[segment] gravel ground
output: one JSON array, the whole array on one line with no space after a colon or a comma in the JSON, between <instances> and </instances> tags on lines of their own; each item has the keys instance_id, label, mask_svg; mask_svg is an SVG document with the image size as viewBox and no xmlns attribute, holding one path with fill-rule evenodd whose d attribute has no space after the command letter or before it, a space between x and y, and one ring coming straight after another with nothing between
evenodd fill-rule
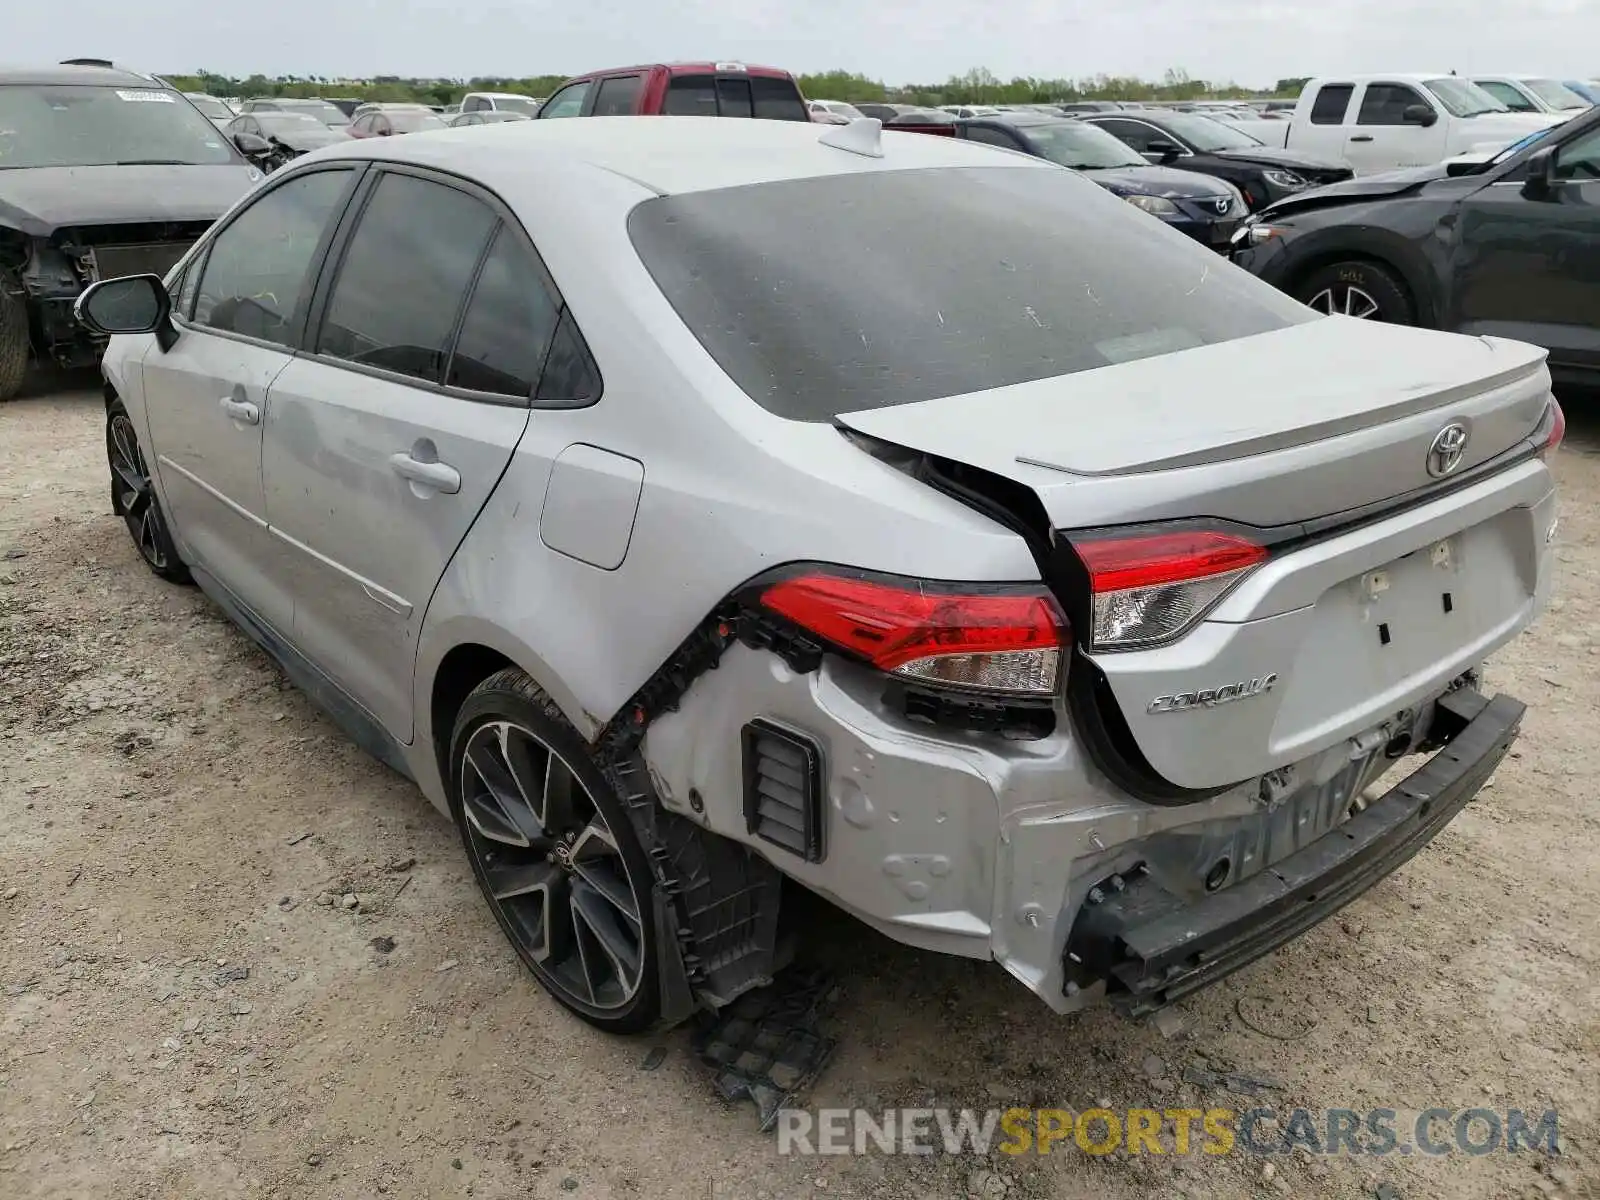
<instances>
[{"instance_id":1,"label":"gravel ground","mask_svg":"<svg viewBox=\"0 0 1600 1200\"><path fill-rule=\"evenodd\" d=\"M717 1100L680 1030L651 1042L605 1038L565 1014L523 974L477 895L454 832L410 785L360 754L195 590L164 585L145 570L108 502L101 405L91 377L46 382L0 413L0 1197L762 1197L1595 1196L1600 1175L1600 853L1594 720L1600 693L1600 420L1571 398L1572 434L1556 468L1564 486L1559 598L1537 628L1497 659L1490 680L1531 704L1523 738L1492 786L1419 857L1322 928L1180 1007L1181 1028L1129 1023L1100 1012L1059 1020L995 968L908 951L833 915L815 939L841 990L827 1023L840 1048L808 1098L814 1105L1250 1106L1250 1100L1183 1078L1196 1065L1273 1077L1272 1106L1559 1108L1564 1154L1376 1158L1088 1156L1069 1146L1045 1157L780 1157L747 1106ZM654 1044L668 1052L657 1070L640 1069Z\"/></svg>"}]
</instances>

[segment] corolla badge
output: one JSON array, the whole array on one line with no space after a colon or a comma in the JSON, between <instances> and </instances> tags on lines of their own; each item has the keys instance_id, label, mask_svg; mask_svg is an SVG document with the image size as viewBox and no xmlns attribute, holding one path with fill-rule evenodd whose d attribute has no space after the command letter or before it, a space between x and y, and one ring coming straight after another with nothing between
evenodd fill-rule
<instances>
[{"instance_id":1,"label":"corolla badge","mask_svg":"<svg viewBox=\"0 0 1600 1200\"><path fill-rule=\"evenodd\" d=\"M1198 708L1209 708L1261 695L1271 690L1279 678L1276 672L1262 676L1210 688L1161 695L1152 700L1146 708L1149 714L1185 711Z\"/></svg>"},{"instance_id":2,"label":"corolla badge","mask_svg":"<svg viewBox=\"0 0 1600 1200\"><path fill-rule=\"evenodd\" d=\"M1466 427L1461 422L1452 422L1439 430L1434 437L1427 453L1426 466L1428 473L1435 478L1443 478L1453 473L1461 466L1470 436Z\"/></svg>"}]
</instances>

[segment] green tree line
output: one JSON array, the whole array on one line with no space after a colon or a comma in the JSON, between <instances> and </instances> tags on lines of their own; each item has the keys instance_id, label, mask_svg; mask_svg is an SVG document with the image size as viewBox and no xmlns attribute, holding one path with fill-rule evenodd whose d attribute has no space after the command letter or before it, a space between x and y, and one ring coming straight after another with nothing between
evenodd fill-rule
<instances>
[{"instance_id":1,"label":"green tree line","mask_svg":"<svg viewBox=\"0 0 1600 1200\"><path fill-rule=\"evenodd\" d=\"M884 101L934 105L964 103L1012 104L1097 99L1174 101L1207 98L1296 96L1304 79L1282 78L1271 89L1251 89L1235 83L1194 79L1183 69L1168 69L1160 80L1101 75L1078 79L1017 77L1005 81L981 67L939 83L892 86L864 75L840 70L798 76L802 92L809 97L848 101ZM464 80L429 80L382 76L357 82L339 82L316 76L269 77L258 74L239 79L203 70L192 73L164 76L181 89L234 97L350 97L383 102L418 102L437 105L456 104L468 91L500 91L546 97L568 76L550 75L516 79L480 77Z\"/></svg>"}]
</instances>

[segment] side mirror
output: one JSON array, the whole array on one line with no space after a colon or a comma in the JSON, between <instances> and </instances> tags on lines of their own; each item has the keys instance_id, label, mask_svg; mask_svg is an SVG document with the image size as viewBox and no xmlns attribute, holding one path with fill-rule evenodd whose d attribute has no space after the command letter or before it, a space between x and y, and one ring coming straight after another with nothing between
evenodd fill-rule
<instances>
[{"instance_id":1,"label":"side mirror","mask_svg":"<svg viewBox=\"0 0 1600 1200\"><path fill-rule=\"evenodd\" d=\"M1556 172L1559 148L1551 146L1539 149L1526 160L1526 179L1521 190L1523 196L1530 199L1541 200L1549 198L1559 185Z\"/></svg>"},{"instance_id":2,"label":"side mirror","mask_svg":"<svg viewBox=\"0 0 1600 1200\"><path fill-rule=\"evenodd\" d=\"M241 153L248 157L264 157L271 153L270 143L262 136L244 131L239 131L232 135L232 141Z\"/></svg>"},{"instance_id":3,"label":"side mirror","mask_svg":"<svg viewBox=\"0 0 1600 1200\"><path fill-rule=\"evenodd\" d=\"M1402 111L1402 121L1406 124L1412 124L1424 127L1430 127L1436 123L1438 119L1437 113L1429 104L1408 104Z\"/></svg>"},{"instance_id":4,"label":"side mirror","mask_svg":"<svg viewBox=\"0 0 1600 1200\"><path fill-rule=\"evenodd\" d=\"M1165 164L1176 161L1183 153L1182 148L1175 143L1163 140L1149 142L1143 156L1154 163Z\"/></svg>"},{"instance_id":5,"label":"side mirror","mask_svg":"<svg viewBox=\"0 0 1600 1200\"><path fill-rule=\"evenodd\" d=\"M151 333L170 326L171 300L160 278L151 273L98 281L83 291L75 302L74 313L79 322L92 332L104 335Z\"/></svg>"}]
</instances>

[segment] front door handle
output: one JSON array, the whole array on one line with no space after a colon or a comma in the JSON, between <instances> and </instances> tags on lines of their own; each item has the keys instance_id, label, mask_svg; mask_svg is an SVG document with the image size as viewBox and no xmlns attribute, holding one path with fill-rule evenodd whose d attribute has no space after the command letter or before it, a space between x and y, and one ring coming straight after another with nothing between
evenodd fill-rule
<instances>
[{"instance_id":1,"label":"front door handle","mask_svg":"<svg viewBox=\"0 0 1600 1200\"><path fill-rule=\"evenodd\" d=\"M1352 135L1349 140L1353 143L1370 143L1375 139L1370 135Z\"/></svg>"},{"instance_id":2,"label":"front door handle","mask_svg":"<svg viewBox=\"0 0 1600 1200\"><path fill-rule=\"evenodd\" d=\"M257 405L247 400L240 400L229 397L223 397L220 401L221 409L232 419L250 425L258 425L260 420L260 411Z\"/></svg>"},{"instance_id":3,"label":"front door handle","mask_svg":"<svg viewBox=\"0 0 1600 1200\"><path fill-rule=\"evenodd\" d=\"M417 487L454 495L460 491L461 477L457 470L444 462L419 460L410 453L397 453L390 456L390 462L394 471Z\"/></svg>"}]
</instances>

